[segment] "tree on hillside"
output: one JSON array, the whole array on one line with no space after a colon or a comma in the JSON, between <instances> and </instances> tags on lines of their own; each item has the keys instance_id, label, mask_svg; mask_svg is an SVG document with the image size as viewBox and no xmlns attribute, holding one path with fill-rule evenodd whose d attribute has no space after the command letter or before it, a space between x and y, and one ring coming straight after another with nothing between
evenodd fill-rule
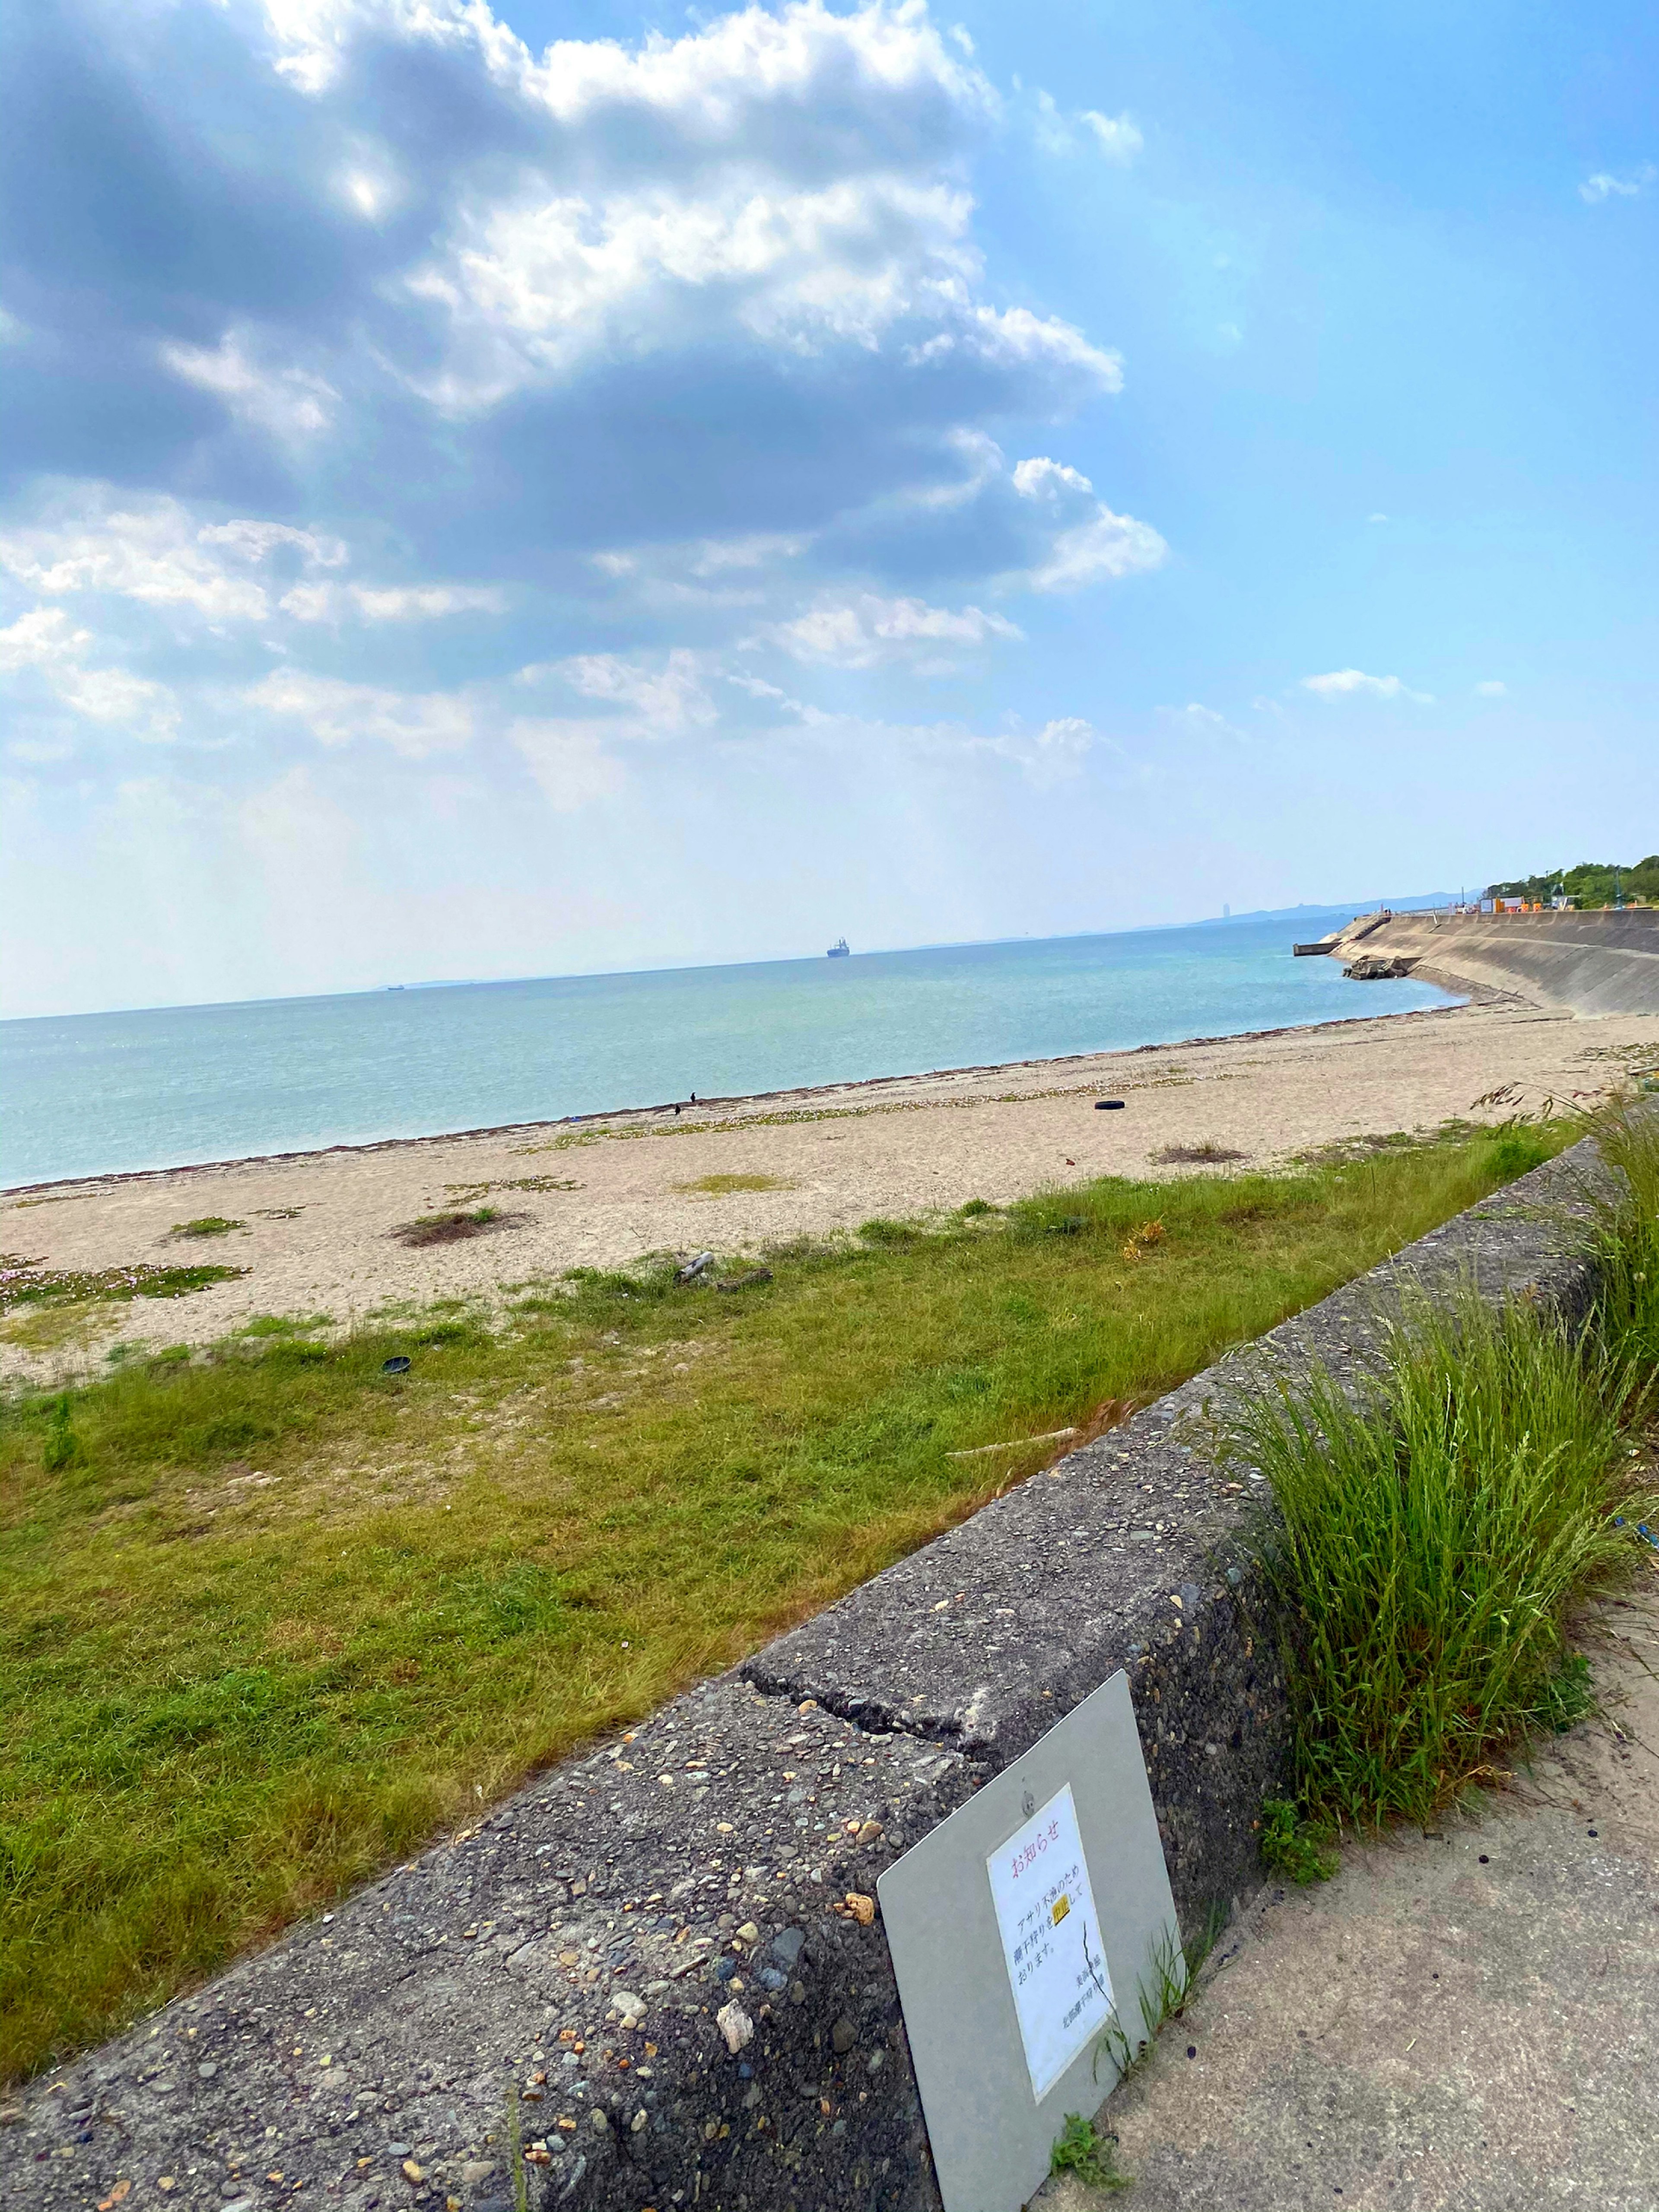
<instances>
[{"instance_id":1,"label":"tree on hillside","mask_svg":"<svg viewBox=\"0 0 1659 2212\"><path fill-rule=\"evenodd\" d=\"M1612 907L1616 894L1625 901L1659 902L1659 855L1651 855L1632 865L1583 862L1569 868L1490 885L1487 896L1546 903L1563 895L1583 909Z\"/></svg>"}]
</instances>

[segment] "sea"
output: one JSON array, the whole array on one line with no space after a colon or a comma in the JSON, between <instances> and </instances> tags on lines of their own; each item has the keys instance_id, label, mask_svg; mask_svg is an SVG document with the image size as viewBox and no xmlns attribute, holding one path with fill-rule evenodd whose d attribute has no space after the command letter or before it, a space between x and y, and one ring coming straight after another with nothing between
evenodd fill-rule
<instances>
[{"instance_id":1,"label":"sea","mask_svg":"<svg viewBox=\"0 0 1659 2212\"><path fill-rule=\"evenodd\" d=\"M582 1115L605 1110L1161 1043L1400 1012L1455 1002L1425 982L1347 982L1334 960L1292 957L1291 937L1308 941L1352 916L1353 906L1275 919L707 967L458 985L409 986L367 993L0 1022L0 1187Z\"/></svg>"}]
</instances>

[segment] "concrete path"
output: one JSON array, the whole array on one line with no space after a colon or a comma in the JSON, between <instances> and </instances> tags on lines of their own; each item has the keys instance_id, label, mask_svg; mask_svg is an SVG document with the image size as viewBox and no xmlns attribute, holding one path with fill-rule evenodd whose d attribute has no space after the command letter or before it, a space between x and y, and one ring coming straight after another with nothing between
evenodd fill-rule
<instances>
[{"instance_id":1,"label":"concrete path","mask_svg":"<svg viewBox=\"0 0 1659 2212\"><path fill-rule=\"evenodd\" d=\"M1415 1830L1370 1850L1350 1850L1336 1879L1310 1892L1269 1888L1228 1934L1184 2017L1166 2027L1152 2062L1102 2112L1135 2185L1122 2200L1129 2212L1300 2212L1312 2207L1394 2212L1524 2212L1563 2204L1606 2212L1653 2212L1659 2204L1659 1573L1640 1601L1607 1608L1592 1648L1604 1716L1559 1739L1512 1788L1427 1834ZM1103 2201L1066 2183L1043 2191L1041 2212L1099 2212Z\"/></svg>"}]
</instances>

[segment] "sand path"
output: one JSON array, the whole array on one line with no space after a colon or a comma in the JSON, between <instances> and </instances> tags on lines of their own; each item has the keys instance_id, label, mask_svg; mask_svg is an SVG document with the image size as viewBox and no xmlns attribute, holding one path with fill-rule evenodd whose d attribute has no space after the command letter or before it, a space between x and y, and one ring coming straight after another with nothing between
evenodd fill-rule
<instances>
[{"instance_id":1,"label":"sand path","mask_svg":"<svg viewBox=\"0 0 1659 2212\"><path fill-rule=\"evenodd\" d=\"M48 1344L51 1327L23 1308L0 1332L0 1372L44 1374L89 1364L121 1340L201 1344L239 1328L257 1315L325 1314L342 1324L401 1302L498 1296L502 1286L583 1266L622 1266L652 1250L743 1252L798 1235L853 1229L866 1218L952 1208L977 1195L1000 1203L1048 1185L1111 1173L1143 1176L1194 1171L1156 1162L1164 1147L1212 1141L1264 1168L1343 1137L1432 1127L1450 1115L1491 1121L1554 1100L1588 1107L1633 1066L1659 1061L1659 1026L1650 1016L1582 1018L1512 1006L1467 1006L1237 1038L783 1093L670 1113L654 1111L56 1185L0 1199L0 1244L8 1252L75 1270L204 1259L246 1267L245 1277L184 1298L92 1308L78 1336ZM410 1250L390 1233L415 1215L485 1201L520 1215L517 1224L458 1243ZM173 1237L175 1223L216 1214L246 1225L209 1242ZM775 1187L712 1194L694 1188L705 1177L767 1177ZM1122 1112L1096 1111L1099 1096L1122 1097Z\"/></svg>"}]
</instances>

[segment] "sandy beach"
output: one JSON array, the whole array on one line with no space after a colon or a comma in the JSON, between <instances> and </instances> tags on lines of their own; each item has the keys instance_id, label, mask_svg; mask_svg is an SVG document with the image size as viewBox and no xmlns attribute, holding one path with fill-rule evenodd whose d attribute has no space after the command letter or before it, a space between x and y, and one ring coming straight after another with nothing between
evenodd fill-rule
<instances>
[{"instance_id":1,"label":"sandy beach","mask_svg":"<svg viewBox=\"0 0 1659 2212\"><path fill-rule=\"evenodd\" d=\"M1450 1116L1492 1121L1549 1104L1590 1108L1631 1070L1659 1057L1659 1026L1651 1017L1580 1018L1512 1005L1473 1005L1247 1036L865 1083L542 1125L64 1183L5 1194L0 1241L7 1254L64 1270L208 1261L247 1269L240 1278L185 1297L88 1307L72 1331L21 1308L0 1334L0 1372L42 1374L100 1361L115 1342L199 1345L238 1330L258 1316L325 1316L337 1325L441 1298L499 1302L505 1290L581 1266L621 1267L657 1250L735 1256L799 1235L849 1231L872 1216L914 1216L1104 1174L1158 1176L1205 1171L1158 1161L1166 1147L1211 1144L1243 1156L1237 1167L1269 1168L1340 1139L1435 1127ZM499 1207L509 1223L459 1243L409 1249L393 1233L416 1216L479 1204ZM180 1238L174 1225L209 1215L242 1224L213 1238ZM710 1178L743 1178L757 1188L706 1188ZM1124 1100L1122 1111L1096 1110L1105 1096Z\"/></svg>"}]
</instances>

